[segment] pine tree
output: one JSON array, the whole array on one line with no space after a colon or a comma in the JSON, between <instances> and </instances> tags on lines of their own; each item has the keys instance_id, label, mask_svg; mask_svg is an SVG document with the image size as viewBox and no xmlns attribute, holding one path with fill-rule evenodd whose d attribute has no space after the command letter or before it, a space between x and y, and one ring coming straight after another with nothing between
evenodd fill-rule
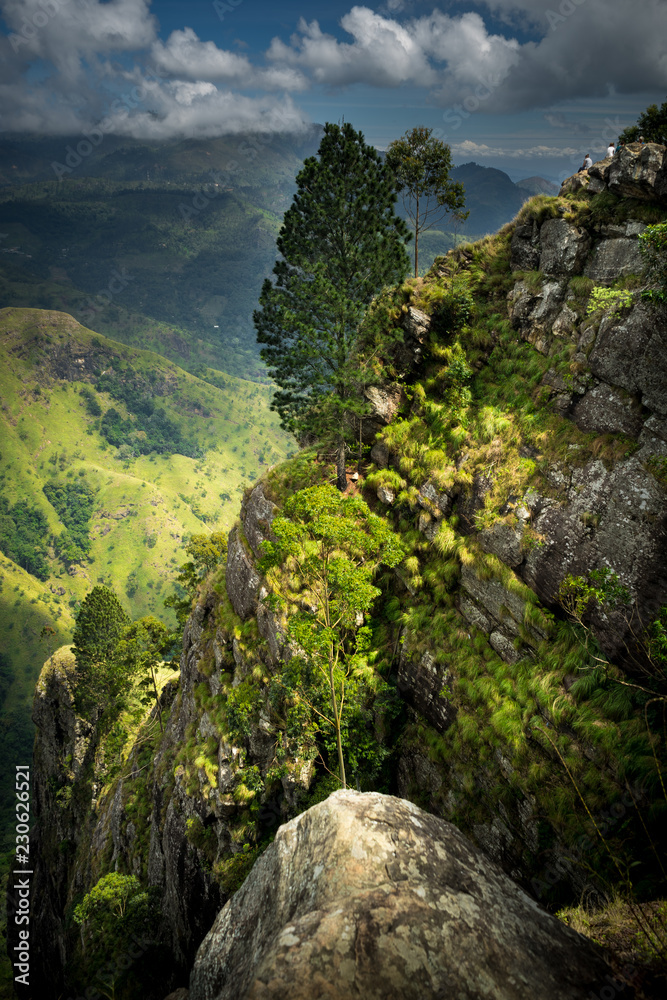
<instances>
[{"instance_id":1,"label":"pine tree","mask_svg":"<svg viewBox=\"0 0 667 1000\"><path fill-rule=\"evenodd\" d=\"M450 211L458 221L467 218L469 212L463 212L465 201L465 190L461 183L451 181L449 174L452 167L450 147L432 135L432 129L422 126L417 126L405 134L402 138L391 143L387 151L386 164L396 177L399 188L403 193L403 204L415 232L414 273L418 277L419 234L430 229Z\"/></svg>"},{"instance_id":2,"label":"pine tree","mask_svg":"<svg viewBox=\"0 0 667 1000\"><path fill-rule=\"evenodd\" d=\"M77 614L73 637L73 650L77 664L75 697L77 709L83 713L106 705L118 693L116 689L122 685L122 678L116 676L115 651L130 620L113 591L104 586L96 586L84 599Z\"/></svg>"},{"instance_id":3,"label":"pine tree","mask_svg":"<svg viewBox=\"0 0 667 1000\"><path fill-rule=\"evenodd\" d=\"M395 182L378 155L349 124L326 124L317 157L308 158L297 177L297 191L286 215L276 244L282 256L273 267L274 280L265 280L254 319L263 358L279 387L274 396L273 407L281 416L282 426L302 440L314 438L335 447L337 456L337 484L342 491L346 486L345 464L346 428L353 426L349 416L363 413L363 351L359 328L368 305L383 287L402 281L410 267L403 242L409 236L405 224L394 214Z\"/></svg>"}]
</instances>

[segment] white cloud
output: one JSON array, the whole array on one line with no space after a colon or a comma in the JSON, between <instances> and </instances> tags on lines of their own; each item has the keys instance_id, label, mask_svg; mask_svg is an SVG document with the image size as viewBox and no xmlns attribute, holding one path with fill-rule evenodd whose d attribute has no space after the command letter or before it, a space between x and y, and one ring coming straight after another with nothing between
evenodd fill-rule
<instances>
[{"instance_id":1,"label":"white cloud","mask_svg":"<svg viewBox=\"0 0 667 1000\"><path fill-rule=\"evenodd\" d=\"M665 93L667 86L667 2L663 0L493 0L469 0L477 9L450 15L435 7L430 13L411 17L412 0L386 0L380 9L355 4L340 20L343 37L323 32L317 20L301 20L290 39L274 38L260 65L243 52L222 50L212 41L202 41L191 27L176 30L164 41L158 38L158 25L147 0L0 0L0 11L11 33L8 40L0 37L0 129L52 133L75 132L106 116L116 93L138 89L143 97L110 114L120 130L134 134L140 127L150 134L172 128L188 135L199 129L218 131L275 127L282 115L296 128L306 117L286 95L318 86L330 88L361 84L381 88L423 88L426 101L444 109L443 122L458 116L461 122L477 111L505 113L541 107L549 124L560 131L571 126L550 108L576 98L623 94ZM49 76L37 89L28 71L34 62ZM490 12L507 26L503 33L494 33L483 20ZM570 135L585 135L583 125ZM529 36L518 33L529 25Z\"/></svg>"},{"instance_id":2,"label":"white cloud","mask_svg":"<svg viewBox=\"0 0 667 1000\"><path fill-rule=\"evenodd\" d=\"M333 87L362 83L381 87L394 87L407 84L431 88L440 95L465 93L471 86L490 81L496 85L505 78L510 68L518 62L519 45L517 41L488 33L479 14L471 12L453 18L436 10L428 16L409 20L404 24L376 13L366 7L355 6L341 20L341 27L353 38L352 42L340 42L332 35L323 33L317 21L307 22L302 18L288 45L278 38L273 39L266 56L278 65L298 67L309 73L315 82Z\"/></svg>"},{"instance_id":3,"label":"white cloud","mask_svg":"<svg viewBox=\"0 0 667 1000\"><path fill-rule=\"evenodd\" d=\"M617 93L643 93L667 88L667 2L658 0L590 0L567 0L563 5L553 0L477 0L478 7L492 11L512 28L530 26L533 40L520 42L518 38L490 33L480 13L473 11L451 16L437 9L428 15L401 20L376 13L365 6L354 6L339 22L352 41L342 41L322 31L317 21L301 21L288 43L275 37L266 55L277 66L299 68L318 84L333 86L364 84L380 87L417 86L429 88L431 101L446 108L479 95L480 88L488 88L483 98L485 111L502 112L548 106L560 100Z\"/></svg>"},{"instance_id":4,"label":"white cloud","mask_svg":"<svg viewBox=\"0 0 667 1000\"><path fill-rule=\"evenodd\" d=\"M232 86L272 90L301 90L308 86L308 82L300 71L290 68L277 68L259 69L252 64L247 56L220 49L212 42L202 42L191 27L172 32L165 44L156 40L151 49L151 59L159 72L181 79L216 81Z\"/></svg>"},{"instance_id":5,"label":"white cloud","mask_svg":"<svg viewBox=\"0 0 667 1000\"><path fill-rule=\"evenodd\" d=\"M300 68L308 72L315 82L330 86L339 86L355 83L363 83L380 87L394 87L406 83L430 86L436 82L437 76L410 31L393 19L385 18L364 7L355 7L341 19L341 25L354 39L353 43L340 42L333 36L322 32L316 19L308 24L302 17L298 25L298 33L292 34L289 45L274 37L266 57L277 64Z\"/></svg>"},{"instance_id":6,"label":"white cloud","mask_svg":"<svg viewBox=\"0 0 667 1000\"><path fill-rule=\"evenodd\" d=\"M173 32L165 43L157 39L157 23L150 11L150 0L0 0L0 10L10 30L9 38L0 38L0 90L0 130L75 135L103 120L110 131L137 137L165 138L180 135L210 136L243 131L301 131L308 119L291 100L277 95L308 85L298 68L254 67L247 56L219 50L213 42L202 42L191 28ZM36 60L51 75L37 88L26 73ZM264 96L249 96L236 91L243 88L270 92ZM134 55L134 67L117 57Z\"/></svg>"},{"instance_id":7,"label":"white cloud","mask_svg":"<svg viewBox=\"0 0 667 1000\"><path fill-rule=\"evenodd\" d=\"M0 11L10 30L10 44L20 55L41 58L55 67L59 79L74 85L82 75L84 61L94 62L100 55L138 50L148 45L156 38L156 22L149 10L150 0L114 0L104 3L96 0L0 0Z\"/></svg>"},{"instance_id":8,"label":"white cloud","mask_svg":"<svg viewBox=\"0 0 667 1000\"><path fill-rule=\"evenodd\" d=\"M435 10L429 17L412 23L417 40L426 54L443 66L436 93L440 104L469 93L470 89L481 85L490 88L496 88L506 79L510 71L520 61L520 47L517 40L489 34L480 15L472 11L454 19Z\"/></svg>"},{"instance_id":9,"label":"white cloud","mask_svg":"<svg viewBox=\"0 0 667 1000\"><path fill-rule=\"evenodd\" d=\"M451 143L452 153L457 157L475 157L485 159L492 157L514 159L531 159L535 158L554 159L566 157L580 157L579 149L572 147L555 147L543 145L539 145L515 148L500 146L493 146L482 143L478 143L471 140L467 140L460 143Z\"/></svg>"},{"instance_id":10,"label":"white cloud","mask_svg":"<svg viewBox=\"0 0 667 1000\"><path fill-rule=\"evenodd\" d=\"M280 98L268 95L261 98L251 98L228 90L222 91L209 83L194 83L174 82L159 91L158 97L151 102L151 111L140 109L131 112L120 110L109 116L106 127L111 131L136 138L159 140L185 135L200 138L210 138L224 134L234 134L252 131L262 133L290 132L299 133L309 126L303 114L290 98Z\"/></svg>"}]
</instances>

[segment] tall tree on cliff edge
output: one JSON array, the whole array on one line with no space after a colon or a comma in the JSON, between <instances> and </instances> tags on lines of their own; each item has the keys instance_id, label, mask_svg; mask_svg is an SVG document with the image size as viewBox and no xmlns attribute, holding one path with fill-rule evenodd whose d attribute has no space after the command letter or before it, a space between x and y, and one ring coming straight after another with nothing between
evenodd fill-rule
<instances>
[{"instance_id":1,"label":"tall tree on cliff edge","mask_svg":"<svg viewBox=\"0 0 667 1000\"><path fill-rule=\"evenodd\" d=\"M274 280L265 280L254 320L262 350L261 355L278 386L272 406L281 416L282 426L303 441L312 438L335 448L337 459L337 486L346 489L345 457L346 437L355 422L349 417L363 413L362 347L358 330L369 303L382 288L402 282L410 267L403 241L410 236L403 221L394 214L396 183L376 152L348 122L341 126L327 123L317 156L307 159L297 177L297 192L285 218L276 244L282 256L273 267Z\"/></svg>"},{"instance_id":2,"label":"tall tree on cliff edge","mask_svg":"<svg viewBox=\"0 0 667 1000\"><path fill-rule=\"evenodd\" d=\"M386 156L387 167L395 174L399 190L403 192L403 204L415 233L414 254L414 274L418 277L419 234L430 229L451 211L458 220L466 219L469 213L463 211L465 204L465 190L462 184L451 180L449 174L452 164L450 147L432 135L433 130L423 126L417 126L389 145Z\"/></svg>"}]
</instances>

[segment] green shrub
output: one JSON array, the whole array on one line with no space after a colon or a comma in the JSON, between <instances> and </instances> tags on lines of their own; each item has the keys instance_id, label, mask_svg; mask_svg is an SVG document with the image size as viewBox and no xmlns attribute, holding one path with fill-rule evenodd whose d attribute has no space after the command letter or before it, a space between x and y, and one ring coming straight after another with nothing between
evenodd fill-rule
<instances>
[{"instance_id":1,"label":"green shrub","mask_svg":"<svg viewBox=\"0 0 667 1000\"><path fill-rule=\"evenodd\" d=\"M647 293L650 297L661 302L667 301L667 221L659 224L648 226L639 237L640 250L647 266L647 275L657 281L659 288L651 290Z\"/></svg>"},{"instance_id":2,"label":"green shrub","mask_svg":"<svg viewBox=\"0 0 667 1000\"><path fill-rule=\"evenodd\" d=\"M600 310L609 311L609 315L613 317L619 316L622 309L629 308L632 304L633 296L630 290L613 289L601 286L596 286L592 290L586 312L588 316Z\"/></svg>"}]
</instances>

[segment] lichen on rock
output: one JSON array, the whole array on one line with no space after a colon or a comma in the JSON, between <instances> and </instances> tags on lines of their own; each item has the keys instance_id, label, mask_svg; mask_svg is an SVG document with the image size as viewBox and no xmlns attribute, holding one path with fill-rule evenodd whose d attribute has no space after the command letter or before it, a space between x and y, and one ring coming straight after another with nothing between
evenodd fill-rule
<instances>
[{"instance_id":1,"label":"lichen on rock","mask_svg":"<svg viewBox=\"0 0 667 1000\"><path fill-rule=\"evenodd\" d=\"M456 828L403 800L382 795L339 791L282 827L238 894L223 909L198 952L190 983L190 1000L288 1000L312 1000L316 997L347 998L357 994L371 1000L406 1000L451 995L468 998L533 998L583 1000L606 984L609 968L594 946L552 918L469 843Z\"/></svg>"}]
</instances>

